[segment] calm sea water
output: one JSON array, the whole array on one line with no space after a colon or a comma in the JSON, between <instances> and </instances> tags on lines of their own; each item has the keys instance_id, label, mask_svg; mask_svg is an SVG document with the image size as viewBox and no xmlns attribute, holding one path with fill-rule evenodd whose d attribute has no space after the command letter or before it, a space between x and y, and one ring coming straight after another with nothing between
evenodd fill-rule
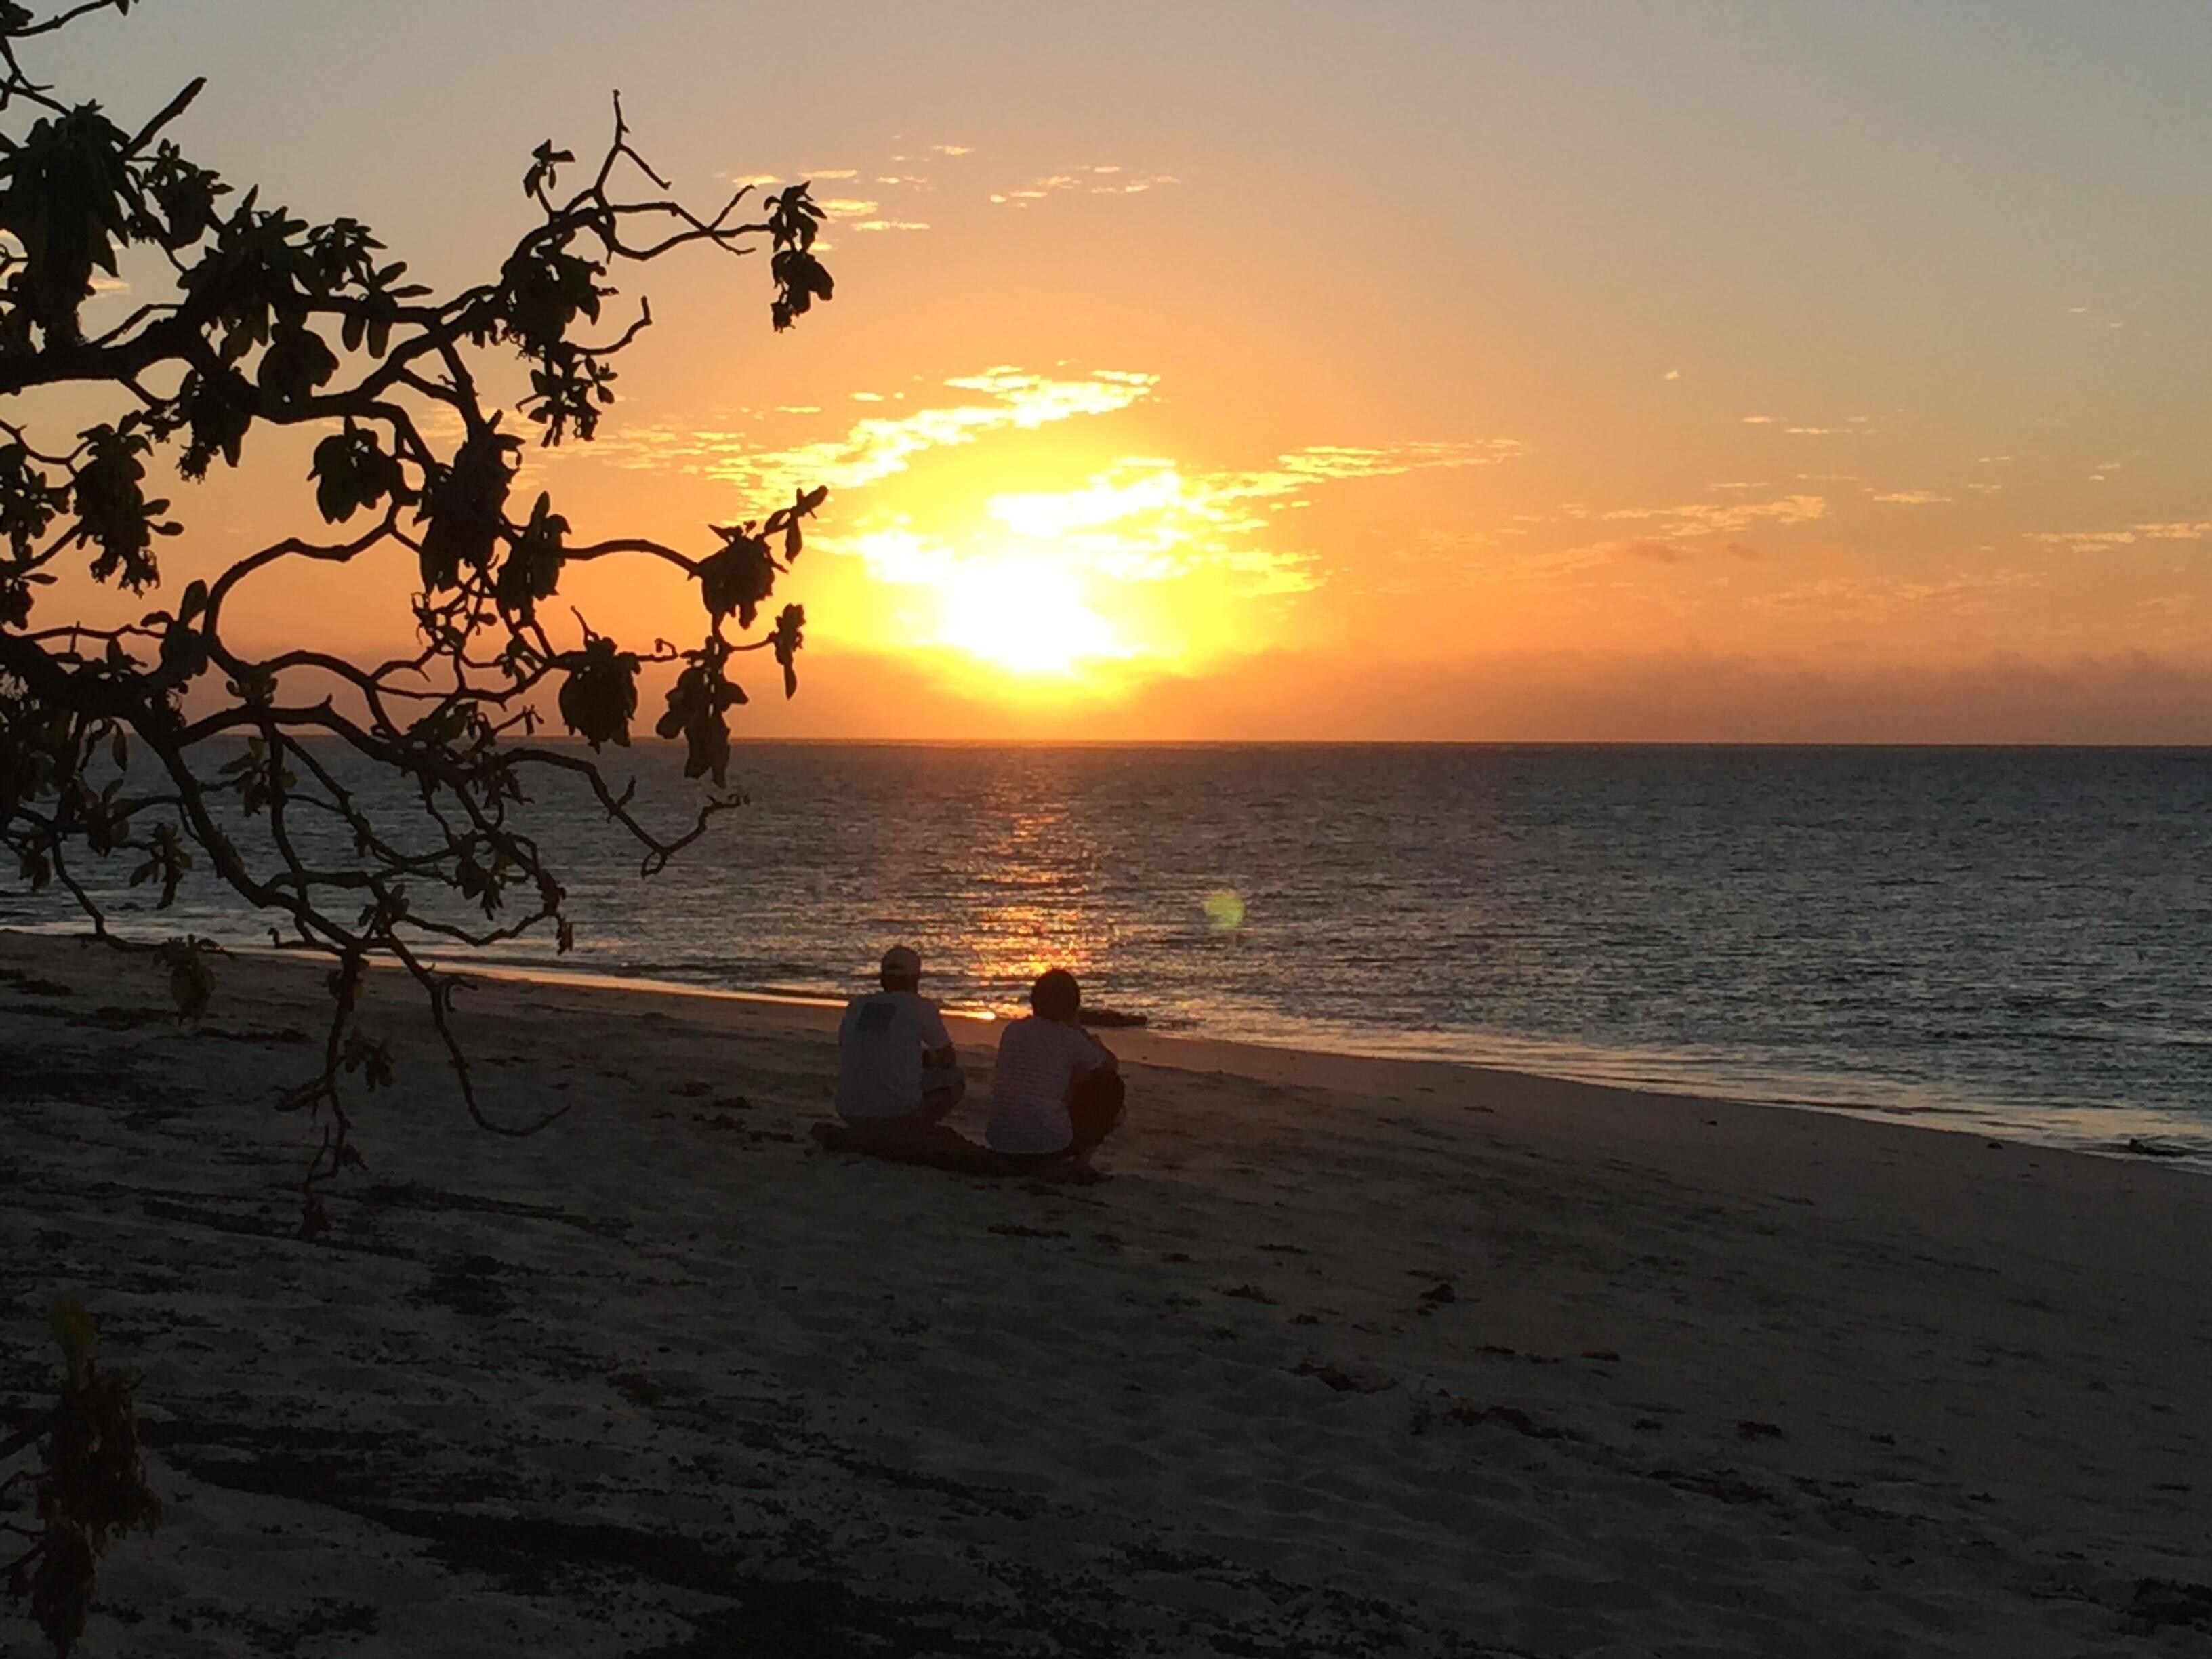
<instances>
[{"instance_id":1,"label":"calm sea water","mask_svg":"<svg viewBox=\"0 0 2212 1659\"><path fill-rule=\"evenodd\" d=\"M1580 1077L1900 1113L2108 1146L2148 1134L2212 1153L2212 752L1406 746L947 747L779 744L742 749L737 769L752 802L652 882L580 798L546 795L532 823L570 882L578 950L510 949L502 962L746 990L842 996L863 981L886 943L919 945L933 992L951 1005L1011 1009L1044 965L1073 968L1090 1001L1148 1015L1155 1030L1486 1062ZM125 923L252 941L256 921L198 887L167 919L125 912ZM674 823L694 796L665 750L620 757L648 810ZM0 921L50 921L52 910L0 889Z\"/></svg>"}]
</instances>

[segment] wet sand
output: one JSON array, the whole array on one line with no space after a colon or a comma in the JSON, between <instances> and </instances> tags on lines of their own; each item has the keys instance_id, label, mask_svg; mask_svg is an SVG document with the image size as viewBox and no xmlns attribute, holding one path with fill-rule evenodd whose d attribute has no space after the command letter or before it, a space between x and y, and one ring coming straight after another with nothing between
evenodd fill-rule
<instances>
[{"instance_id":1,"label":"wet sand","mask_svg":"<svg viewBox=\"0 0 2212 1659\"><path fill-rule=\"evenodd\" d=\"M481 981L461 994L462 1028L493 1115L571 1109L532 1139L499 1139L467 1123L409 987L380 981L367 1023L396 1039L399 1086L361 1103L362 1173L335 1189L328 1237L300 1240L295 1182L319 1131L267 1103L307 1067L322 1010L319 969L295 961L231 959L208 1018L180 1026L149 964L72 942L0 933L1 1433L52 1392L46 1303L73 1294L100 1317L108 1360L137 1371L166 1524L110 1558L86 1654L920 1654L2138 1655L2212 1651L2212 1181L2185 1171L1929 1129L1472 1071L1108 1032L1132 1076L1131 1120L1090 1189L951 1176L823 1152L807 1133L830 1111L834 1012L613 989ZM957 1024L972 1091L956 1122L981 1128L994 1027ZM1 1607L10 1651L31 1627Z\"/></svg>"}]
</instances>

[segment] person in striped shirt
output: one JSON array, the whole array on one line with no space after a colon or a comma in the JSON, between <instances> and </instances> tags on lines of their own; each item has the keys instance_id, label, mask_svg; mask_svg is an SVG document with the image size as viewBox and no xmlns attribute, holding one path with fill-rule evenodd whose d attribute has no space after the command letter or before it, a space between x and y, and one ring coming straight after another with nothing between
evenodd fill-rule
<instances>
[{"instance_id":1,"label":"person in striped shirt","mask_svg":"<svg viewBox=\"0 0 2212 1659\"><path fill-rule=\"evenodd\" d=\"M1072 974L1055 969L1038 976L1030 991L1031 1015L1011 1023L1001 1036L994 1073L993 1105L985 1138L994 1152L1040 1164L1067 1161L1085 1170L1098 1144L1123 1121L1125 1092L1115 1057L1081 1026L1079 985Z\"/></svg>"}]
</instances>

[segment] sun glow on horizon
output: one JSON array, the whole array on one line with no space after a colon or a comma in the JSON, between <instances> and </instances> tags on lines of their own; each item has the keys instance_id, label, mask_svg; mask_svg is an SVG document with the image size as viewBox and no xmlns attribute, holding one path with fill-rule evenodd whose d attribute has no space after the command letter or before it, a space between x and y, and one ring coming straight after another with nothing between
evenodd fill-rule
<instances>
[{"instance_id":1,"label":"sun glow on horizon","mask_svg":"<svg viewBox=\"0 0 2212 1659\"><path fill-rule=\"evenodd\" d=\"M1341 629L1335 610L1307 601L1340 575L1323 547L1371 534L1377 481L1486 468L1521 459L1528 447L1509 437L1312 442L1224 453L1158 410L1161 375L1133 369L1084 369L1062 361L1042 371L1007 364L945 378L929 392L852 392L872 412L823 421L771 449L739 428L645 428L598 447L623 469L683 469L763 500L824 483L835 491L836 520L808 537L837 573L809 597L810 626L822 641L912 658L922 672L1011 707L1116 702L1160 680L1207 674L1259 653L1308 648ZM822 416L814 404L787 412Z\"/></svg>"}]
</instances>

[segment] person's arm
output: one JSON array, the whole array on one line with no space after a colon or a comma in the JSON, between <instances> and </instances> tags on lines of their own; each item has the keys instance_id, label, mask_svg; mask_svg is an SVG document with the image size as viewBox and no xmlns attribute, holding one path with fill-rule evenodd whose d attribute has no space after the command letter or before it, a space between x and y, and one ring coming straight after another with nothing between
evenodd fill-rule
<instances>
[{"instance_id":1,"label":"person's arm","mask_svg":"<svg viewBox=\"0 0 2212 1659\"><path fill-rule=\"evenodd\" d=\"M956 1051L940 1013L933 1004L926 1007L922 1021L923 1062L925 1069L946 1069L957 1066Z\"/></svg>"},{"instance_id":2,"label":"person's arm","mask_svg":"<svg viewBox=\"0 0 2212 1659\"><path fill-rule=\"evenodd\" d=\"M1091 1064L1083 1067L1082 1072L1102 1071L1111 1073L1118 1071L1118 1060L1090 1030L1079 1024L1075 1027L1085 1041L1096 1057Z\"/></svg>"}]
</instances>

